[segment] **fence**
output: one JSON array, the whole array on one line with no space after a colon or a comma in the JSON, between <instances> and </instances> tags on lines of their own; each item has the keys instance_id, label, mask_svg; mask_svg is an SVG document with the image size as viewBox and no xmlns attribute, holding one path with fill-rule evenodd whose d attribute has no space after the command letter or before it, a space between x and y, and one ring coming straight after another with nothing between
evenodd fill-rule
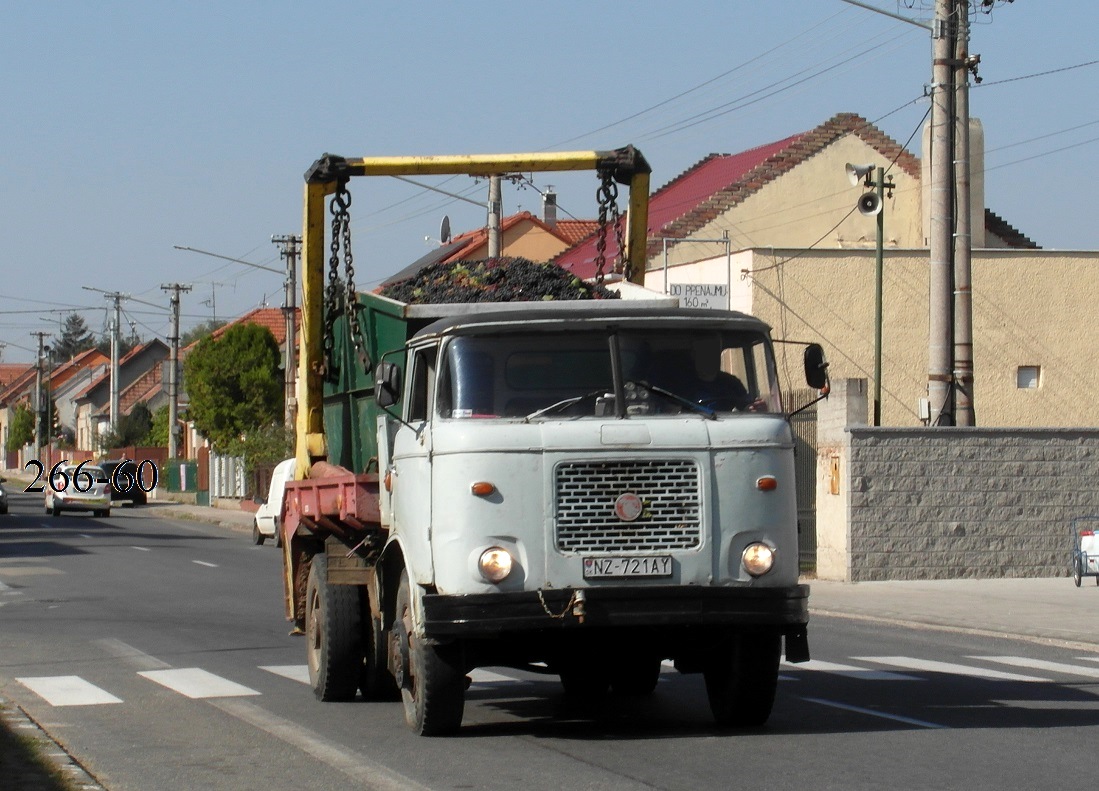
<instances>
[{"instance_id":1,"label":"fence","mask_svg":"<svg viewBox=\"0 0 1099 791\"><path fill-rule=\"evenodd\" d=\"M864 380L833 382L832 395L819 416L817 577L848 581L1067 576L1071 555L1070 524L1075 517L1099 513L1099 428L876 428L865 426L866 392Z\"/></svg>"}]
</instances>

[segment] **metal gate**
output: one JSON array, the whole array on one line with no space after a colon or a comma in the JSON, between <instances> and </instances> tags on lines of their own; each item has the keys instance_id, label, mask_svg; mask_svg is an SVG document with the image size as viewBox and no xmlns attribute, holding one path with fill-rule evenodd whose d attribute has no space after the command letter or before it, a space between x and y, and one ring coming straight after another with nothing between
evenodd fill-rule
<instances>
[{"instance_id":1,"label":"metal gate","mask_svg":"<svg viewBox=\"0 0 1099 791\"><path fill-rule=\"evenodd\" d=\"M797 497L799 549L799 566L802 573L815 571L817 546L815 505L816 489L817 407L813 405L791 417L790 421L795 441L795 465ZM783 392L783 404L790 413L819 398L819 393L811 388Z\"/></svg>"}]
</instances>

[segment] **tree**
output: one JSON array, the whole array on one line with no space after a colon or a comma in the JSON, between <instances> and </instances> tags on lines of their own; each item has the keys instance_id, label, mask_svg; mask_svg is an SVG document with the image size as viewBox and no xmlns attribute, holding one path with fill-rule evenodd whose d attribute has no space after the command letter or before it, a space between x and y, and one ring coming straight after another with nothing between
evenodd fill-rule
<instances>
[{"instance_id":1,"label":"tree","mask_svg":"<svg viewBox=\"0 0 1099 791\"><path fill-rule=\"evenodd\" d=\"M155 447L164 447L168 445L168 430L169 408L169 404L164 404L155 411L152 416L152 425L145 443L144 444Z\"/></svg>"},{"instance_id":2,"label":"tree","mask_svg":"<svg viewBox=\"0 0 1099 791\"><path fill-rule=\"evenodd\" d=\"M184 361L184 373L189 399L188 417L219 452L229 452L233 442L238 441L252 431L282 419L283 380L279 369L280 351L272 333L262 326L249 323L233 325L218 338L208 336L200 340Z\"/></svg>"},{"instance_id":3,"label":"tree","mask_svg":"<svg viewBox=\"0 0 1099 791\"><path fill-rule=\"evenodd\" d=\"M133 349L141 341L135 337L120 334L119 341L118 352L119 360ZM105 355L109 357L111 352L111 334L109 331L102 334L98 342L93 345Z\"/></svg>"},{"instance_id":4,"label":"tree","mask_svg":"<svg viewBox=\"0 0 1099 791\"><path fill-rule=\"evenodd\" d=\"M277 421L266 425L252 429L244 436L229 443L226 453L243 458L247 479L251 481L253 472L260 466L273 465L293 455L294 432L287 428L283 422Z\"/></svg>"},{"instance_id":5,"label":"tree","mask_svg":"<svg viewBox=\"0 0 1099 791\"><path fill-rule=\"evenodd\" d=\"M144 444L153 426L153 417L145 402L137 402L131 409L130 413L120 417L116 428L101 436L101 445L106 449L140 445Z\"/></svg>"},{"instance_id":6,"label":"tree","mask_svg":"<svg viewBox=\"0 0 1099 791\"><path fill-rule=\"evenodd\" d=\"M7 451L15 451L34 440L34 425L35 415L27 404L21 403L14 407L12 420L10 424L6 447Z\"/></svg>"},{"instance_id":7,"label":"tree","mask_svg":"<svg viewBox=\"0 0 1099 791\"><path fill-rule=\"evenodd\" d=\"M54 346L58 361L65 362L70 360L78 354L94 347L96 343L94 336L88 328L83 318L77 313L71 313L66 316L59 341Z\"/></svg>"},{"instance_id":8,"label":"tree","mask_svg":"<svg viewBox=\"0 0 1099 791\"><path fill-rule=\"evenodd\" d=\"M224 325L224 321L209 320L195 326L181 335L179 343L181 348L185 348L196 341L207 336Z\"/></svg>"}]
</instances>

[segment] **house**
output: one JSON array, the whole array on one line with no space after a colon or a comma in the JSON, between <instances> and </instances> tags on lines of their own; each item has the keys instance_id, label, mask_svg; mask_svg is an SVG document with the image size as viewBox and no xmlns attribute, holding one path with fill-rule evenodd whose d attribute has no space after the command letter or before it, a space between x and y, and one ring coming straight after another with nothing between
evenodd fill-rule
<instances>
[{"instance_id":1,"label":"house","mask_svg":"<svg viewBox=\"0 0 1099 791\"><path fill-rule=\"evenodd\" d=\"M882 425L915 427L922 423L921 399L927 399L929 322L928 179L926 163L862 118L845 112L808 131L737 154L711 154L658 190L651 197L645 286L657 291L683 284L718 287L729 307L757 315L773 326L775 338L822 342L828 351L831 377L874 379L876 217L862 215L855 207L865 189L848 182L846 163L885 168L895 184L883 207ZM1099 295L1099 251L1045 250L985 206L982 130L976 121L971 136L973 356L975 409L978 426L1099 426L1099 405L1081 395L1095 390L1097 327L1073 319L1091 315ZM556 257L555 262L586 278L594 275L595 241L592 236ZM794 387L800 380L798 346L778 345L780 375ZM607 260L617 253L613 234L607 234Z\"/></svg>"},{"instance_id":2,"label":"house","mask_svg":"<svg viewBox=\"0 0 1099 791\"><path fill-rule=\"evenodd\" d=\"M154 396L164 361L169 357L169 347L158 338L135 346L118 361L119 416L128 414L137 402ZM109 430L111 415L111 374L109 364L107 370L92 379L73 399L76 406L76 449L84 451L99 451L98 438ZM155 399L149 406L153 410L158 404Z\"/></svg>"},{"instance_id":3,"label":"house","mask_svg":"<svg viewBox=\"0 0 1099 791\"><path fill-rule=\"evenodd\" d=\"M87 385L93 377L104 373L108 360L107 356L97 349L92 348L78 354L68 361L54 367L42 367L42 386L43 406L48 400L56 411L59 424L64 428L75 433L76 410L74 396ZM0 388L0 447L6 447L10 423L16 404L29 404L33 409L35 388L39 370L33 365L18 366L21 371L12 376Z\"/></svg>"},{"instance_id":4,"label":"house","mask_svg":"<svg viewBox=\"0 0 1099 791\"><path fill-rule=\"evenodd\" d=\"M500 257L518 257L537 262L546 262L591 235L599 225L593 220L557 220L555 202L544 202L543 218L539 219L526 210L504 218L500 222ZM414 275L427 265L488 259L489 246L488 229L483 227L459 235L387 279L383 286L402 281Z\"/></svg>"}]
</instances>

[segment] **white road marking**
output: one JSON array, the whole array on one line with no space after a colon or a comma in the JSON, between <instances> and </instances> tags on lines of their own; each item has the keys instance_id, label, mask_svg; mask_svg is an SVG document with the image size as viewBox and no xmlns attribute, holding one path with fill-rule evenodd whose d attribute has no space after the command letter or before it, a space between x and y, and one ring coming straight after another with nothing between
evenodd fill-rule
<instances>
[{"instance_id":1,"label":"white road marking","mask_svg":"<svg viewBox=\"0 0 1099 791\"><path fill-rule=\"evenodd\" d=\"M148 552L152 550L151 549L147 547L135 546L130 547L135 550Z\"/></svg>"},{"instance_id":2,"label":"white road marking","mask_svg":"<svg viewBox=\"0 0 1099 791\"><path fill-rule=\"evenodd\" d=\"M480 668L477 668L469 673L472 683L477 684L517 683L521 680L516 678Z\"/></svg>"},{"instance_id":3,"label":"white road marking","mask_svg":"<svg viewBox=\"0 0 1099 791\"><path fill-rule=\"evenodd\" d=\"M225 700L210 700L209 704L311 755L326 765L344 773L369 791L430 791L427 788L377 762L363 754L333 745L332 740L315 733L297 723L279 717L247 701L229 699Z\"/></svg>"},{"instance_id":4,"label":"white road marking","mask_svg":"<svg viewBox=\"0 0 1099 791\"><path fill-rule=\"evenodd\" d=\"M207 562L199 560L193 560L192 562L199 565L211 568L216 568L219 566L216 564Z\"/></svg>"},{"instance_id":5,"label":"white road marking","mask_svg":"<svg viewBox=\"0 0 1099 791\"><path fill-rule=\"evenodd\" d=\"M308 666L304 664L296 665L260 666L260 669L286 678L295 681L306 684L310 683L309 679Z\"/></svg>"},{"instance_id":6,"label":"white road marking","mask_svg":"<svg viewBox=\"0 0 1099 791\"><path fill-rule=\"evenodd\" d=\"M970 656L966 658L998 663L1016 667L1028 668L1034 670L1082 676L1092 678L1099 678L1099 668L1095 668L1050 661L1011 656Z\"/></svg>"},{"instance_id":7,"label":"white road marking","mask_svg":"<svg viewBox=\"0 0 1099 791\"><path fill-rule=\"evenodd\" d=\"M900 667L917 671L944 673L954 675L982 678L988 680L996 680L1030 682L1049 682L1051 679L986 669L972 666L906 657L888 656L884 657L851 657L853 660Z\"/></svg>"},{"instance_id":8,"label":"white road marking","mask_svg":"<svg viewBox=\"0 0 1099 791\"><path fill-rule=\"evenodd\" d=\"M52 677L32 677L15 679L55 707L120 703L122 700L77 676L54 676Z\"/></svg>"},{"instance_id":9,"label":"white road marking","mask_svg":"<svg viewBox=\"0 0 1099 791\"><path fill-rule=\"evenodd\" d=\"M784 663L791 670L806 670L833 674L862 680L877 681L915 681L922 680L915 676L848 665L818 660L811 660L807 662L794 664Z\"/></svg>"},{"instance_id":10,"label":"white road marking","mask_svg":"<svg viewBox=\"0 0 1099 791\"><path fill-rule=\"evenodd\" d=\"M930 729L944 729L948 726L888 713L817 698L802 698L804 700L822 705L866 715Z\"/></svg>"},{"instance_id":11,"label":"white road marking","mask_svg":"<svg viewBox=\"0 0 1099 791\"><path fill-rule=\"evenodd\" d=\"M161 670L143 671L138 674L167 688L194 699L259 695L259 692L198 668L182 668Z\"/></svg>"}]
</instances>

